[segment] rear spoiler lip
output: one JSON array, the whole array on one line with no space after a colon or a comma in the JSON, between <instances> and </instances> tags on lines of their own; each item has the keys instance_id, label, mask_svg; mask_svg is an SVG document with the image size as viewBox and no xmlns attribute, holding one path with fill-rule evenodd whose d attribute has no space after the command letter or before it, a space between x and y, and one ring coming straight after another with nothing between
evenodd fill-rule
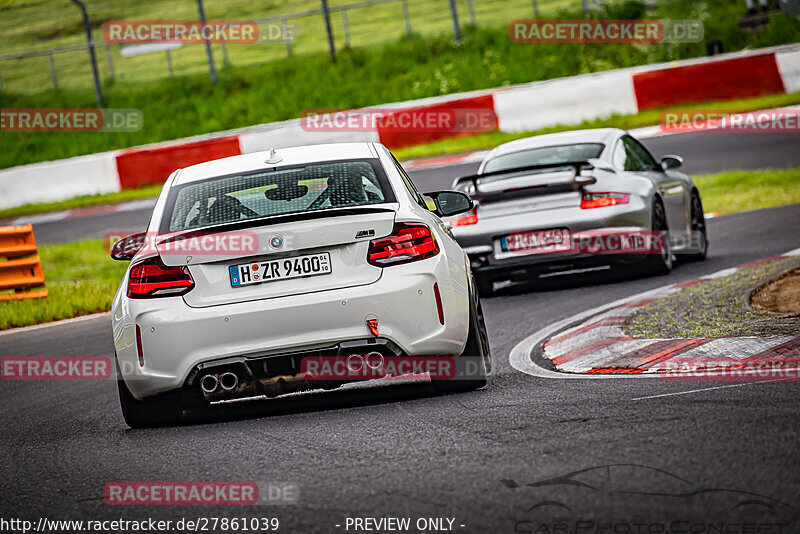
<instances>
[{"instance_id":1,"label":"rear spoiler lip","mask_svg":"<svg viewBox=\"0 0 800 534\"><path fill-rule=\"evenodd\" d=\"M574 167L576 175L580 173L580 168L586 166L595 168L588 160L577 161L565 162L554 164L543 164L519 167L488 172L486 173L470 175L456 178L453 183L453 187L456 188L466 182L471 182L477 189L477 180L480 178L528 171L562 167Z\"/></svg>"},{"instance_id":2,"label":"rear spoiler lip","mask_svg":"<svg viewBox=\"0 0 800 534\"><path fill-rule=\"evenodd\" d=\"M550 164L545 164L519 167L455 178L452 188L458 189L467 183L471 183L475 191L469 195L476 200L483 200L497 197L526 196L578 190L583 186L598 182L595 177L583 177L579 178L582 167L596 168L591 162L587 160ZM478 179L486 177L537 170L558 168L563 167L574 167L574 180L570 185L562 184L554 188L545 184L528 187L522 187L511 190L481 193L478 189Z\"/></svg>"},{"instance_id":3,"label":"rear spoiler lip","mask_svg":"<svg viewBox=\"0 0 800 534\"><path fill-rule=\"evenodd\" d=\"M202 236L224 232L277 224L341 216L358 215L373 213L396 213L397 209L390 207L384 207L383 204L357 206L318 210L255 218L214 226L210 226L163 234L164 238L155 243L155 247L174 240Z\"/></svg>"}]
</instances>

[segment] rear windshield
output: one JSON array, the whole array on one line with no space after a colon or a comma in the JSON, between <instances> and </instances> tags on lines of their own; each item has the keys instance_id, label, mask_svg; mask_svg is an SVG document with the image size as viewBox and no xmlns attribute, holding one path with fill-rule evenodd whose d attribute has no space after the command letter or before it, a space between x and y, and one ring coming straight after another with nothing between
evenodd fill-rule
<instances>
[{"instance_id":1,"label":"rear windshield","mask_svg":"<svg viewBox=\"0 0 800 534\"><path fill-rule=\"evenodd\" d=\"M524 150L499 156L488 161L482 172L486 173L528 166L556 164L586 160L599 157L606 145L599 143L584 143L580 144L561 145Z\"/></svg>"},{"instance_id":2,"label":"rear windshield","mask_svg":"<svg viewBox=\"0 0 800 534\"><path fill-rule=\"evenodd\" d=\"M370 205L394 201L394 197L378 159L317 163L241 175L230 175L175 187L170 193L167 205L164 230L174 232L235 222L250 219L345 207Z\"/></svg>"}]
</instances>

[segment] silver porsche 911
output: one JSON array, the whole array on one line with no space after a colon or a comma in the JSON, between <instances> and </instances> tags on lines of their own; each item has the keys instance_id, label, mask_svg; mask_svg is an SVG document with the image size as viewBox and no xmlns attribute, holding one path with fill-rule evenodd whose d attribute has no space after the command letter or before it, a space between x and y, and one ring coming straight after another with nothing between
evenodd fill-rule
<instances>
[{"instance_id":1,"label":"silver porsche 911","mask_svg":"<svg viewBox=\"0 0 800 534\"><path fill-rule=\"evenodd\" d=\"M617 129L590 129L538 136L510 142L496 148L484 159L476 175L457 178L453 187L468 193L476 203L473 210L450 221L455 237L468 254L481 294L491 294L497 281L527 279L608 269L613 264L629 264L648 274L666 274L671 270L674 259L703 260L708 246L701 197L691 177L676 170L683 163L679 156L665 156L658 163L644 146L625 131Z\"/></svg>"}]
</instances>

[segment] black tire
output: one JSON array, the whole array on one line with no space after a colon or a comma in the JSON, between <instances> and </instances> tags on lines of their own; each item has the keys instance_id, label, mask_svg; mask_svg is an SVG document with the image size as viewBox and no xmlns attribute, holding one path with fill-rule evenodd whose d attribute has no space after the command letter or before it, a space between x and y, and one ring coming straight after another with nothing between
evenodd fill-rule
<instances>
[{"instance_id":1,"label":"black tire","mask_svg":"<svg viewBox=\"0 0 800 534\"><path fill-rule=\"evenodd\" d=\"M128 388L119 371L119 365L117 365L117 381L120 405L123 417L127 425L132 428L144 428L156 426L169 426L179 424L182 420L183 408L190 408L201 409L209 406L203 398L199 388L190 389L186 388L160 395L151 399L139 400L135 398Z\"/></svg>"},{"instance_id":2,"label":"black tire","mask_svg":"<svg viewBox=\"0 0 800 534\"><path fill-rule=\"evenodd\" d=\"M698 192L694 190L691 195L691 222L690 227L692 242L696 235L699 237L698 246L690 250L690 252L681 256L682 261L702 261L706 259L708 248L708 243L706 226L704 213L700 196Z\"/></svg>"},{"instance_id":3,"label":"black tire","mask_svg":"<svg viewBox=\"0 0 800 534\"><path fill-rule=\"evenodd\" d=\"M662 248L661 252L654 254L649 254L643 263L645 273L652 275L666 275L671 271L673 264L673 256L669 240L669 230L664 207L662 201L658 198L654 198L651 212L651 229L656 232L661 232L663 237L662 242Z\"/></svg>"},{"instance_id":4,"label":"black tire","mask_svg":"<svg viewBox=\"0 0 800 534\"><path fill-rule=\"evenodd\" d=\"M438 393L445 393L471 391L486 386L487 382L487 373L491 371L491 355L480 300L477 295L477 282L473 279L470 295L470 329L464 350L460 356L455 358L456 368L456 376L448 380L435 380L431 382L434 390Z\"/></svg>"},{"instance_id":5,"label":"black tire","mask_svg":"<svg viewBox=\"0 0 800 534\"><path fill-rule=\"evenodd\" d=\"M494 294L494 279L484 277L477 275L475 277L475 281L477 294L481 297L486 298L491 298Z\"/></svg>"},{"instance_id":6,"label":"black tire","mask_svg":"<svg viewBox=\"0 0 800 534\"><path fill-rule=\"evenodd\" d=\"M138 400L132 395L123 379L119 378L117 381L121 411L126 424L130 427L135 429L156 426L166 426L180 423L180 398L171 394L147 400Z\"/></svg>"}]
</instances>

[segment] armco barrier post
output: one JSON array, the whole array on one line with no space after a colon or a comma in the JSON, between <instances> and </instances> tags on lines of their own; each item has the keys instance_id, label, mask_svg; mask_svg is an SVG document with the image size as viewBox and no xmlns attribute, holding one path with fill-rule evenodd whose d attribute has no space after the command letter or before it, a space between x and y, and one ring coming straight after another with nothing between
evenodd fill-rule
<instances>
[{"instance_id":1,"label":"armco barrier post","mask_svg":"<svg viewBox=\"0 0 800 534\"><path fill-rule=\"evenodd\" d=\"M0 300L19 300L29 298L42 298L48 296L48 290L44 288L45 280L40 260L37 254L37 249L33 232L31 225L0 227Z\"/></svg>"}]
</instances>

